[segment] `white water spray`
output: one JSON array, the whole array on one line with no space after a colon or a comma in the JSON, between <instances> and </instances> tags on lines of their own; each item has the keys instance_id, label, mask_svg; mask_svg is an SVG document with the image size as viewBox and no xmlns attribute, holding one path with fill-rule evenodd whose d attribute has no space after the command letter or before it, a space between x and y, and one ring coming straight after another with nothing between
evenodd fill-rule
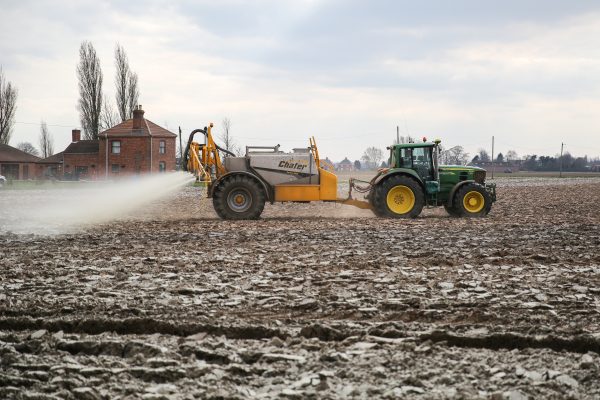
<instances>
[{"instance_id":1,"label":"white water spray","mask_svg":"<svg viewBox=\"0 0 600 400\"><path fill-rule=\"evenodd\" d=\"M115 182L81 183L72 183L77 187L57 189L9 190L0 191L0 232L52 234L71 232L91 225L107 222L127 215L155 201L168 196L194 180L192 174L178 172L151 176L126 178Z\"/></svg>"}]
</instances>

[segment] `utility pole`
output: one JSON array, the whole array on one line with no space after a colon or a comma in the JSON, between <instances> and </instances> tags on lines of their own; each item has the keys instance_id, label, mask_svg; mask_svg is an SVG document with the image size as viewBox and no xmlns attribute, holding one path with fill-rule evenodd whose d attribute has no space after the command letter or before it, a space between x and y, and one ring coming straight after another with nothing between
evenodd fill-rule
<instances>
[{"instance_id":1,"label":"utility pole","mask_svg":"<svg viewBox=\"0 0 600 400\"><path fill-rule=\"evenodd\" d=\"M179 136L180 152L179 157L180 155L180 170L183 170L183 157L182 138L182 133L180 125L179 128Z\"/></svg>"},{"instance_id":2,"label":"utility pole","mask_svg":"<svg viewBox=\"0 0 600 400\"><path fill-rule=\"evenodd\" d=\"M396 134L397 132L396 144L400 144L399 133L399 126L397 126L397 130Z\"/></svg>"},{"instance_id":3,"label":"utility pole","mask_svg":"<svg viewBox=\"0 0 600 400\"><path fill-rule=\"evenodd\" d=\"M560 162L560 170L559 177L563 178L562 177L563 163L563 153L564 143L561 143L561 147Z\"/></svg>"},{"instance_id":4,"label":"utility pole","mask_svg":"<svg viewBox=\"0 0 600 400\"><path fill-rule=\"evenodd\" d=\"M494 136L492 136L492 143L491 160L491 166L492 174L491 179L494 179Z\"/></svg>"}]
</instances>

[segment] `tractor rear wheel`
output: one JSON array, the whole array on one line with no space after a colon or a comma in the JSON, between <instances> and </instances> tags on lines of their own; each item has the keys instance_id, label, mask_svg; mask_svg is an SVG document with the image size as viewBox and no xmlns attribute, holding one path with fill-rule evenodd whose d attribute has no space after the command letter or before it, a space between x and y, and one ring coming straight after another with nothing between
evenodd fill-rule
<instances>
[{"instance_id":1,"label":"tractor rear wheel","mask_svg":"<svg viewBox=\"0 0 600 400\"><path fill-rule=\"evenodd\" d=\"M368 196L368 200L372 210L374 214L378 217L385 217L385 214L383 214L381 205L379 200L380 196L377 192L381 190L381 185L375 185L377 186L372 186Z\"/></svg>"},{"instance_id":2,"label":"tractor rear wheel","mask_svg":"<svg viewBox=\"0 0 600 400\"><path fill-rule=\"evenodd\" d=\"M474 183L468 183L461 187L457 192L452 205L460 217L483 217L487 215L491 209L492 204L492 200L489 194L482 185Z\"/></svg>"},{"instance_id":3,"label":"tractor rear wheel","mask_svg":"<svg viewBox=\"0 0 600 400\"><path fill-rule=\"evenodd\" d=\"M213 193L213 206L218 215L223 219L235 220L252 219L258 219L263 211L265 203L265 193L259 182L248 176L238 175L227 178L218 184Z\"/></svg>"},{"instance_id":4,"label":"tractor rear wheel","mask_svg":"<svg viewBox=\"0 0 600 400\"><path fill-rule=\"evenodd\" d=\"M403 175L397 175L384 180L380 187L375 190L373 205L379 215L392 218L416 218L421 212L425 202L424 193L418 182L411 178Z\"/></svg>"}]
</instances>

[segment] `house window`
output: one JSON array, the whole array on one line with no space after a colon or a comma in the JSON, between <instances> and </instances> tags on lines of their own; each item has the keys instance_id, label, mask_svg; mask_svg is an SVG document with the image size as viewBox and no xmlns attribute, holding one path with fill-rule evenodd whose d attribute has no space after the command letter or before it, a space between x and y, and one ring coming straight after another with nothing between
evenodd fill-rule
<instances>
[{"instance_id":1,"label":"house window","mask_svg":"<svg viewBox=\"0 0 600 400\"><path fill-rule=\"evenodd\" d=\"M164 161L160 161L162 162L159 162L159 172L165 172L166 170L166 163Z\"/></svg>"},{"instance_id":2,"label":"house window","mask_svg":"<svg viewBox=\"0 0 600 400\"><path fill-rule=\"evenodd\" d=\"M114 154L120 154L121 146L121 141L118 141L116 140L111 142L111 153Z\"/></svg>"},{"instance_id":3,"label":"house window","mask_svg":"<svg viewBox=\"0 0 600 400\"><path fill-rule=\"evenodd\" d=\"M165 154L166 152L166 142L163 140L162 139L159 143L159 154Z\"/></svg>"},{"instance_id":4,"label":"house window","mask_svg":"<svg viewBox=\"0 0 600 400\"><path fill-rule=\"evenodd\" d=\"M120 168L119 164L113 164L112 163L111 168L113 174L118 174L120 170Z\"/></svg>"}]
</instances>

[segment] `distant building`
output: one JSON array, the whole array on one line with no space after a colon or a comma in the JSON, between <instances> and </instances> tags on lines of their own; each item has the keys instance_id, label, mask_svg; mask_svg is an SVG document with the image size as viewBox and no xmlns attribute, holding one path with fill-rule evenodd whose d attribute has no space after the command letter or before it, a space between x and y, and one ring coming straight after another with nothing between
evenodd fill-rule
<instances>
[{"instance_id":1,"label":"distant building","mask_svg":"<svg viewBox=\"0 0 600 400\"><path fill-rule=\"evenodd\" d=\"M497 161L491 162L493 161L487 161L483 162L481 161L471 162L470 165L478 166L484 169L489 172L493 171L496 172L519 172L521 169L521 160L513 160L511 161L503 161L501 162Z\"/></svg>"},{"instance_id":2,"label":"distant building","mask_svg":"<svg viewBox=\"0 0 600 400\"><path fill-rule=\"evenodd\" d=\"M62 153L63 175L65 179L76 180L94 180L98 178L98 170L99 140L80 140L81 133L80 130L72 130L72 141Z\"/></svg>"},{"instance_id":3,"label":"distant building","mask_svg":"<svg viewBox=\"0 0 600 400\"><path fill-rule=\"evenodd\" d=\"M354 165L352 161L350 161L347 157L345 158L339 164L338 162L337 169L339 171L353 171L354 169Z\"/></svg>"},{"instance_id":4,"label":"distant building","mask_svg":"<svg viewBox=\"0 0 600 400\"><path fill-rule=\"evenodd\" d=\"M99 134L99 175L106 177L112 177L127 174L135 174L174 171L176 167L176 134L144 118L144 112L139 105L133 113L133 118L122 123Z\"/></svg>"},{"instance_id":5,"label":"distant building","mask_svg":"<svg viewBox=\"0 0 600 400\"><path fill-rule=\"evenodd\" d=\"M0 175L2 175L9 180L20 180L35 179L40 176L40 171L37 164L41 159L11 146L3 144L0 144Z\"/></svg>"},{"instance_id":6,"label":"distant building","mask_svg":"<svg viewBox=\"0 0 600 400\"><path fill-rule=\"evenodd\" d=\"M64 151L43 159L29 154L7 145L0 145L0 174L11 180L42 179L54 178L58 179L83 180L111 179L119 176L172 171L176 170L176 134L144 118L144 112L139 105L133 113L133 117L111 128L99 133L99 140L81 140L81 131L77 129L72 130L72 141Z\"/></svg>"},{"instance_id":7,"label":"distant building","mask_svg":"<svg viewBox=\"0 0 600 400\"><path fill-rule=\"evenodd\" d=\"M41 171L40 175L42 179L62 179L63 175L63 152L60 152L39 161L38 165Z\"/></svg>"}]
</instances>

